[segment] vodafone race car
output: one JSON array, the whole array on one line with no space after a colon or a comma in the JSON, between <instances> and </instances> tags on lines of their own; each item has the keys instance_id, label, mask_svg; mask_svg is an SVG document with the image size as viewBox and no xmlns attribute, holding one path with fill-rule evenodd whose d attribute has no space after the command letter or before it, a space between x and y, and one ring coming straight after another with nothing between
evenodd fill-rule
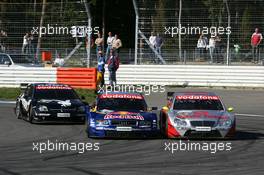
<instances>
[{"instance_id":1,"label":"vodafone race car","mask_svg":"<svg viewBox=\"0 0 264 175\"><path fill-rule=\"evenodd\" d=\"M223 104L220 99L216 94L209 92L192 92L170 93L169 91L168 95L169 97L167 106L162 108L160 115L160 125L161 131L163 135L169 138L204 138L202 137L211 138L229 138L234 136L236 127L236 120L234 114L230 112L232 112L233 108L226 108Z\"/></svg>"},{"instance_id":2,"label":"vodafone race car","mask_svg":"<svg viewBox=\"0 0 264 175\"><path fill-rule=\"evenodd\" d=\"M87 133L88 137L144 137L155 136L157 133L157 114L147 109L147 105L142 95L137 93L113 92L98 95L95 105L92 107L91 111L88 115L87 124Z\"/></svg>"}]
</instances>

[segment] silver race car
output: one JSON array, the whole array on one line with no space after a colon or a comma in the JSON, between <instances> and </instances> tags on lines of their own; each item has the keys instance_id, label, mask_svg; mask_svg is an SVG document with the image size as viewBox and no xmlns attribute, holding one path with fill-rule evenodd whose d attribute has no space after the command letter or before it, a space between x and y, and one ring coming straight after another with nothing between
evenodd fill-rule
<instances>
[{"instance_id":1,"label":"silver race car","mask_svg":"<svg viewBox=\"0 0 264 175\"><path fill-rule=\"evenodd\" d=\"M160 114L160 126L162 134L168 138L221 138L230 138L234 137L236 128L236 120L233 112L232 114L233 108L231 107L227 109L223 104L220 98L215 93L207 92L186 92L174 93L168 92L168 102L167 106L163 107Z\"/></svg>"}]
</instances>

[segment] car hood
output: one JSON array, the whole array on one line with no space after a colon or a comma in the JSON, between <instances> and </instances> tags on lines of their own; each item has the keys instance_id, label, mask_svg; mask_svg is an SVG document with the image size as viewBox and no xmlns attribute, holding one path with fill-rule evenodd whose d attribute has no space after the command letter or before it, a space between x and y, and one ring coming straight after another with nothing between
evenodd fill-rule
<instances>
[{"instance_id":1,"label":"car hood","mask_svg":"<svg viewBox=\"0 0 264 175\"><path fill-rule=\"evenodd\" d=\"M227 119L233 116L229 113L223 110L172 110L174 111L170 111L169 114L170 117L176 117L181 119L185 119L192 120L192 119L197 120L212 120Z\"/></svg>"},{"instance_id":2,"label":"car hood","mask_svg":"<svg viewBox=\"0 0 264 175\"><path fill-rule=\"evenodd\" d=\"M152 120L157 119L157 118L156 114L148 112L136 112L118 111L110 111L106 112L95 112L91 115L97 119L114 120Z\"/></svg>"},{"instance_id":3,"label":"car hood","mask_svg":"<svg viewBox=\"0 0 264 175\"><path fill-rule=\"evenodd\" d=\"M39 100L37 102L38 105L44 105L48 107L49 108L57 108L66 107L64 108L71 107L82 106L83 104L79 99L65 100L60 100L54 99L50 100L43 99Z\"/></svg>"}]
</instances>

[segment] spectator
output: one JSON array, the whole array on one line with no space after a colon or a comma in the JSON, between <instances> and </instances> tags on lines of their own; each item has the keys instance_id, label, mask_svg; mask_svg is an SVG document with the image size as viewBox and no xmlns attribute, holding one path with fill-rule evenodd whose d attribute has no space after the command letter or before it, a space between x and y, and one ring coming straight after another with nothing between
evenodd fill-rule
<instances>
[{"instance_id":1,"label":"spectator","mask_svg":"<svg viewBox=\"0 0 264 175\"><path fill-rule=\"evenodd\" d=\"M222 45L221 41L222 41L220 37L219 36L218 34L215 38L215 48L216 62L219 63L221 62L221 45ZM223 62L223 59L222 60Z\"/></svg>"},{"instance_id":2,"label":"spectator","mask_svg":"<svg viewBox=\"0 0 264 175\"><path fill-rule=\"evenodd\" d=\"M54 66L57 67L62 67L65 63L65 61L62 57L61 59L61 55L58 53L53 63Z\"/></svg>"},{"instance_id":3,"label":"spectator","mask_svg":"<svg viewBox=\"0 0 264 175\"><path fill-rule=\"evenodd\" d=\"M107 59L108 57L108 55L110 51L111 48L112 50L113 41L115 37L113 37L111 32L108 33L107 43L106 56Z\"/></svg>"},{"instance_id":4,"label":"spectator","mask_svg":"<svg viewBox=\"0 0 264 175\"><path fill-rule=\"evenodd\" d=\"M103 42L104 42L103 38L102 38L100 33L98 33L98 36L95 41L96 46L96 50L97 58L99 56L98 54L98 50L99 52L101 50L102 52L103 46Z\"/></svg>"},{"instance_id":5,"label":"spectator","mask_svg":"<svg viewBox=\"0 0 264 175\"><path fill-rule=\"evenodd\" d=\"M116 33L114 40L113 39L113 43L112 47L115 53L113 54L118 57L119 56L120 48L122 47L122 43L121 40L120 40L118 35Z\"/></svg>"},{"instance_id":6,"label":"spectator","mask_svg":"<svg viewBox=\"0 0 264 175\"><path fill-rule=\"evenodd\" d=\"M163 39L164 38L160 37L159 33L158 33L155 39L154 45L156 49L156 50L161 56L161 48L163 44Z\"/></svg>"},{"instance_id":7,"label":"spectator","mask_svg":"<svg viewBox=\"0 0 264 175\"><path fill-rule=\"evenodd\" d=\"M104 79L105 67L104 69L105 65L105 57L103 55L102 51L98 51L99 56L98 59L97 72L98 70L97 77L97 84L99 84L102 88L104 85Z\"/></svg>"},{"instance_id":8,"label":"spectator","mask_svg":"<svg viewBox=\"0 0 264 175\"><path fill-rule=\"evenodd\" d=\"M33 47L33 43L34 37L32 33L31 32L28 36L28 54L32 54L32 56L34 51Z\"/></svg>"},{"instance_id":9,"label":"spectator","mask_svg":"<svg viewBox=\"0 0 264 175\"><path fill-rule=\"evenodd\" d=\"M197 47L199 55L199 57L204 59L206 51L207 43L206 37L202 34L201 34L199 38L197 43Z\"/></svg>"},{"instance_id":10,"label":"spectator","mask_svg":"<svg viewBox=\"0 0 264 175\"><path fill-rule=\"evenodd\" d=\"M116 85L116 72L119 67L119 60L118 56L114 55L114 51L112 48L110 51L110 56L108 60L108 64L109 76L110 85L112 86Z\"/></svg>"},{"instance_id":11,"label":"spectator","mask_svg":"<svg viewBox=\"0 0 264 175\"><path fill-rule=\"evenodd\" d=\"M1 30L0 35L0 45L1 49L0 47L1 51L1 52L5 52L6 51L5 42L5 41L7 37L7 33L3 30Z\"/></svg>"},{"instance_id":12,"label":"spectator","mask_svg":"<svg viewBox=\"0 0 264 175\"><path fill-rule=\"evenodd\" d=\"M209 44L208 48L209 46L210 59L211 59L210 63L212 64L214 60L215 45L216 45L215 37L214 36L211 36L210 40L209 38Z\"/></svg>"},{"instance_id":13,"label":"spectator","mask_svg":"<svg viewBox=\"0 0 264 175\"><path fill-rule=\"evenodd\" d=\"M258 28L256 28L254 33L252 34L251 39L252 52L253 58L253 62L255 62L259 61L259 45L261 42L263 38L261 33L260 33Z\"/></svg>"},{"instance_id":14,"label":"spectator","mask_svg":"<svg viewBox=\"0 0 264 175\"><path fill-rule=\"evenodd\" d=\"M149 41L153 48L154 47L155 47L156 36L154 36L154 32L151 32L151 36L149 37Z\"/></svg>"},{"instance_id":15,"label":"spectator","mask_svg":"<svg viewBox=\"0 0 264 175\"><path fill-rule=\"evenodd\" d=\"M28 52L29 38L29 33L26 33L23 38L22 52L22 54L27 54Z\"/></svg>"}]
</instances>

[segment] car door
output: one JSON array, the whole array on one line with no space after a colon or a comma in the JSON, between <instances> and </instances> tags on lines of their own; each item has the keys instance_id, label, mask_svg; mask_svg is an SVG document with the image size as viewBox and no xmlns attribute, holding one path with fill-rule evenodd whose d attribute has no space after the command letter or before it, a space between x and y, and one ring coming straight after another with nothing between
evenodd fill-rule
<instances>
[{"instance_id":1,"label":"car door","mask_svg":"<svg viewBox=\"0 0 264 175\"><path fill-rule=\"evenodd\" d=\"M32 99L33 88L32 85L29 85L26 89L21 97L21 101L23 109L23 111L27 113L28 111L29 113L29 109Z\"/></svg>"}]
</instances>

